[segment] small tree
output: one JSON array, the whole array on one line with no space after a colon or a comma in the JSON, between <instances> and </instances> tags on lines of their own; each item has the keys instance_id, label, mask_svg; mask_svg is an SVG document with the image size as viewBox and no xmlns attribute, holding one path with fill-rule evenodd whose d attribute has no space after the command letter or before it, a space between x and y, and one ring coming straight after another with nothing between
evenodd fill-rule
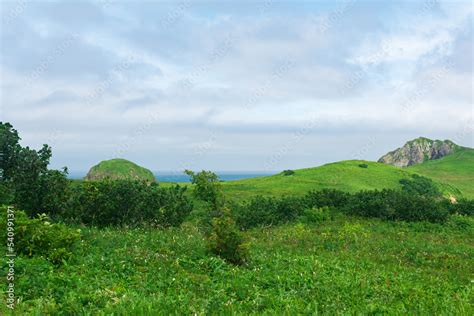
<instances>
[{"instance_id":1,"label":"small tree","mask_svg":"<svg viewBox=\"0 0 474 316\"><path fill-rule=\"evenodd\" d=\"M247 249L242 235L239 231L229 211L225 206L225 201L222 186L217 175L210 171L203 171L196 173L187 169L185 173L191 177L191 181L195 186L193 194L198 199L209 203L210 209L206 214L202 222L207 240L208 250L214 254L233 264L242 264L246 261L247 255Z\"/></svg>"},{"instance_id":2,"label":"small tree","mask_svg":"<svg viewBox=\"0 0 474 316\"><path fill-rule=\"evenodd\" d=\"M193 193L196 198L203 201L210 203L214 210L218 210L220 208L224 205L224 196L222 192L222 187L218 175L210 171L203 171L196 173L190 170L185 170L185 174L191 177L191 181L195 186Z\"/></svg>"}]
</instances>

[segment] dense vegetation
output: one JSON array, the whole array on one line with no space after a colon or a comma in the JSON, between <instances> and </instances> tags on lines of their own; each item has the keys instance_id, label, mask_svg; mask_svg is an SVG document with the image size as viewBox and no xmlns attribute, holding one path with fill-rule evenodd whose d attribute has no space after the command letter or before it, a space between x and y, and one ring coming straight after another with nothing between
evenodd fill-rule
<instances>
[{"instance_id":1,"label":"dense vegetation","mask_svg":"<svg viewBox=\"0 0 474 316\"><path fill-rule=\"evenodd\" d=\"M474 201L462 198L455 203L445 198L449 187L417 174L376 163L354 161L328 165L315 169L287 171L275 176L251 180L221 183L215 173L186 171L192 182L190 187L174 186L129 179L71 182L66 179L67 170L48 170L51 149L46 145L39 151L20 146L18 134L11 125L1 123L1 142L0 225L7 227L6 204L15 208L16 294L16 313L21 314L155 314L220 314L224 313L293 314L472 314L474 259ZM243 183L255 185L256 192L246 193ZM7 294L3 283L0 299L5 300ZM2 272L9 269L7 261L1 261ZM5 314L11 311L2 303L0 313ZM0 250L7 253L6 243L1 243Z\"/></svg>"}]
</instances>

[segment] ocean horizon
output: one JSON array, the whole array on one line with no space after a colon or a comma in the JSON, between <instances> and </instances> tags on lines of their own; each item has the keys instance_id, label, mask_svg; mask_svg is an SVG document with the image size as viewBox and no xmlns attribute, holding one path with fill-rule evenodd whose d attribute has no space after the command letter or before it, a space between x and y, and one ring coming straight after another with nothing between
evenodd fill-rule
<instances>
[{"instance_id":1,"label":"ocean horizon","mask_svg":"<svg viewBox=\"0 0 474 316\"><path fill-rule=\"evenodd\" d=\"M264 176L274 175L279 172L275 171L216 171L216 173L222 181L228 181L246 179ZM183 172L169 171L155 171L153 173L158 182L190 182L190 178ZM83 179L86 175L88 171L69 171L68 178L76 180L79 179Z\"/></svg>"}]
</instances>

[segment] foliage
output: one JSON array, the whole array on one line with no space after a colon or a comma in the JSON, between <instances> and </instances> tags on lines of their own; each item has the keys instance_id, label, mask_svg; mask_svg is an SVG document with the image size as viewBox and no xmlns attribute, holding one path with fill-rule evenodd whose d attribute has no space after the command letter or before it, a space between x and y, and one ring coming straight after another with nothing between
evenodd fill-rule
<instances>
[{"instance_id":1,"label":"foliage","mask_svg":"<svg viewBox=\"0 0 474 316\"><path fill-rule=\"evenodd\" d=\"M327 221L322 225L305 225L303 230L296 224L246 231L244 235L249 245L250 262L243 266L227 264L221 257L208 256L206 241L196 227L186 224L178 228L164 229L82 228L83 240L76 251L75 258L59 268L40 257L25 258L22 254L16 258L15 295L21 298L16 307L15 315L144 315L158 314L211 315L221 314L304 315L312 314L329 315L401 315L472 315L472 277L474 270L474 230L427 223L388 222L377 219L354 219L342 218L335 221ZM0 304L0 314L9 315L4 303ZM7 270L6 260L1 260L0 268L3 272ZM4 300L5 294L0 292L0 299Z\"/></svg>"},{"instance_id":2,"label":"foliage","mask_svg":"<svg viewBox=\"0 0 474 316\"><path fill-rule=\"evenodd\" d=\"M339 208L345 206L348 202L351 196L350 194L339 190L331 189L324 189L319 191L312 191L308 192L304 198L304 203L310 208L318 208L326 206Z\"/></svg>"},{"instance_id":3,"label":"foliage","mask_svg":"<svg viewBox=\"0 0 474 316\"><path fill-rule=\"evenodd\" d=\"M218 209L222 207L224 201L223 197L221 184L218 175L210 171L203 171L196 173L190 170L186 170L185 172L191 179L191 183L195 185L194 189L193 194L197 199L210 203L214 209Z\"/></svg>"},{"instance_id":4,"label":"foliage","mask_svg":"<svg viewBox=\"0 0 474 316\"><path fill-rule=\"evenodd\" d=\"M303 212L305 208L304 202L301 198L295 197L284 197L279 199L273 198L268 198L261 196L257 196L244 203L236 204L233 205L233 214L239 227L243 229L247 229L260 226L269 226L288 222L296 220Z\"/></svg>"},{"instance_id":5,"label":"foliage","mask_svg":"<svg viewBox=\"0 0 474 316\"><path fill-rule=\"evenodd\" d=\"M282 172L284 176L291 176L295 174L295 171L291 170L285 170Z\"/></svg>"},{"instance_id":6,"label":"foliage","mask_svg":"<svg viewBox=\"0 0 474 316\"><path fill-rule=\"evenodd\" d=\"M453 203L448 200L444 201L444 204L451 214L456 214L463 215L474 216L474 200L462 199L459 200Z\"/></svg>"},{"instance_id":7,"label":"foliage","mask_svg":"<svg viewBox=\"0 0 474 316\"><path fill-rule=\"evenodd\" d=\"M43 214L36 218L30 219L25 212L18 210L14 210L14 226L13 246L15 251L29 257L36 256L40 256L55 264L63 263L72 257L74 248L77 243L80 239L80 232L70 228L63 224L57 223L50 223L47 216ZM0 209L0 225L6 228L7 211L7 207L3 205Z\"/></svg>"},{"instance_id":8,"label":"foliage","mask_svg":"<svg viewBox=\"0 0 474 316\"><path fill-rule=\"evenodd\" d=\"M103 181L85 182L73 189L72 196L66 217L87 224L100 226L131 225L147 224L161 226L179 226L193 209L192 203L185 194L186 188L177 185L169 188L161 188L155 183L150 184L146 182L129 180L105 180Z\"/></svg>"},{"instance_id":9,"label":"foliage","mask_svg":"<svg viewBox=\"0 0 474 316\"><path fill-rule=\"evenodd\" d=\"M318 223L326 221L330 219L332 214L331 213L331 209L327 206L323 206L325 207L315 208L317 207L309 208L305 209L300 219L302 222L310 224L313 223Z\"/></svg>"},{"instance_id":10,"label":"foliage","mask_svg":"<svg viewBox=\"0 0 474 316\"><path fill-rule=\"evenodd\" d=\"M233 264L242 265L248 260L248 252L247 247L241 234L238 230L228 210L224 210L222 215L212 219L212 229L210 234L207 239L209 251L214 254Z\"/></svg>"},{"instance_id":11,"label":"foliage","mask_svg":"<svg viewBox=\"0 0 474 316\"><path fill-rule=\"evenodd\" d=\"M30 215L47 212L52 214L61 213L68 197L67 182L67 169L60 171L47 170L52 153L49 146L45 145L38 151L25 147L19 145L20 138L16 130L8 123L0 123L0 134L1 164L0 168L2 176L0 180L0 188L2 200L0 202L5 203L11 203L24 210Z\"/></svg>"},{"instance_id":12,"label":"foliage","mask_svg":"<svg viewBox=\"0 0 474 316\"><path fill-rule=\"evenodd\" d=\"M354 215L366 217L375 217L390 220L421 221L438 222L444 222L448 217L448 212L443 204L431 198L393 190L377 190L373 191L362 191L353 195L348 203L344 208L345 212Z\"/></svg>"},{"instance_id":13,"label":"foliage","mask_svg":"<svg viewBox=\"0 0 474 316\"><path fill-rule=\"evenodd\" d=\"M364 164L366 163L362 164L357 165L361 168L368 168L369 167L368 164Z\"/></svg>"},{"instance_id":14,"label":"foliage","mask_svg":"<svg viewBox=\"0 0 474 316\"><path fill-rule=\"evenodd\" d=\"M416 174L412 174L411 179L403 179L399 181L402 186L402 190L408 193L412 194L416 194L429 197L439 197L443 196L432 180L428 178Z\"/></svg>"}]
</instances>

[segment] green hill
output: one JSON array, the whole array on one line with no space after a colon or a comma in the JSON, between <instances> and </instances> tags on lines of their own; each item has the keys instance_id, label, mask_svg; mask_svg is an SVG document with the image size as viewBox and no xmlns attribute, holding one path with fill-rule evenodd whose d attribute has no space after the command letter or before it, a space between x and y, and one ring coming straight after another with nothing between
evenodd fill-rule
<instances>
[{"instance_id":1,"label":"green hill","mask_svg":"<svg viewBox=\"0 0 474 316\"><path fill-rule=\"evenodd\" d=\"M100 162L100 163L92 167L85 178L87 180L100 180L108 178L111 179L126 179L143 180L151 182L157 181L151 171L136 164L130 161L123 159L118 159L118 158Z\"/></svg>"},{"instance_id":2,"label":"green hill","mask_svg":"<svg viewBox=\"0 0 474 316\"><path fill-rule=\"evenodd\" d=\"M468 148L462 148L452 154L437 160L428 161L421 164L408 167L406 170L416 172L424 176L431 178L436 181L453 186L460 190L463 196L467 198L474 198L474 149Z\"/></svg>"},{"instance_id":3,"label":"green hill","mask_svg":"<svg viewBox=\"0 0 474 316\"><path fill-rule=\"evenodd\" d=\"M224 188L228 194L232 197L240 199L259 194L276 196L281 195L300 195L312 190L317 190L326 188L337 189L350 192L354 192L362 190L389 188L400 188L399 180L408 178L414 173L412 170L399 168L381 163L355 160L351 160L327 164L319 167L306 169L296 170L294 175L286 176L283 173L271 176L235 181L224 182ZM445 185L440 185L440 189L444 192L448 192L452 194L456 193L456 189ZM367 164L367 169L359 166L363 164Z\"/></svg>"}]
</instances>

